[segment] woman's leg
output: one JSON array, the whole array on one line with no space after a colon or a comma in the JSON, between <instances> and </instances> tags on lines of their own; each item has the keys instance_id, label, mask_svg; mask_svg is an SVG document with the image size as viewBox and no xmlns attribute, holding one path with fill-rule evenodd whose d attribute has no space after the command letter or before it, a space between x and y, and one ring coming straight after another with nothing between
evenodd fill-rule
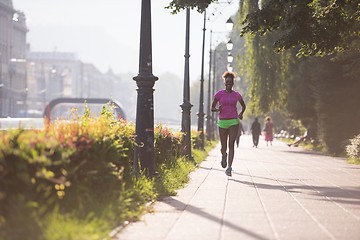
<instances>
[{"instance_id":1,"label":"woman's leg","mask_svg":"<svg viewBox=\"0 0 360 240\"><path fill-rule=\"evenodd\" d=\"M256 148L258 145L259 139L259 135L257 135L259 134L255 135L255 142L254 143Z\"/></svg>"},{"instance_id":2,"label":"woman's leg","mask_svg":"<svg viewBox=\"0 0 360 240\"><path fill-rule=\"evenodd\" d=\"M229 132L229 130L228 129L220 128L219 126L218 130L219 128L219 133L221 145L221 152L222 156L225 156L227 149L227 140Z\"/></svg>"},{"instance_id":3,"label":"woman's leg","mask_svg":"<svg viewBox=\"0 0 360 240\"><path fill-rule=\"evenodd\" d=\"M233 160L234 156L234 149L235 141L236 139L239 126L239 124L235 125L234 125L229 128L229 151L228 164L230 168L232 165Z\"/></svg>"}]
</instances>

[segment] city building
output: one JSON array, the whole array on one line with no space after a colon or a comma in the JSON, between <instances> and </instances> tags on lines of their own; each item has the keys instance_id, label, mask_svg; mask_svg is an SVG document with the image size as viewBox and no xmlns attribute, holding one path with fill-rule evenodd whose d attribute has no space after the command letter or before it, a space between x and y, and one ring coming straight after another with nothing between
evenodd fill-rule
<instances>
[{"instance_id":1,"label":"city building","mask_svg":"<svg viewBox=\"0 0 360 240\"><path fill-rule=\"evenodd\" d=\"M27 59L27 72L28 96L27 103L29 109L43 111L48 102L56 98L65 97L82 97L83 95L82 88L83 90L83 64L74 53L60 52L52 51L54 52L28 52L26 57Z\"/></svg>"},{"instance_id":2,"label":"city building","mask_svg":"<svg viewBox=\"0 0 360 240\"><path fill-rule=\"evenodd\" d=\"M26 21L24 13L21 12L14 9L11 0L0 0L0 117L14 117L22 111L26 111L26 100L28 91L26 81L26 61L25 57L26 51L26 35L28 31L26 25Z\"/></svg>"},{"instance_id":3,"label":"city building","mask_svg":"<svg viewBox=\"0 0 360 240\"><path fill-rule=\"evenodd\" d=\"M63 52L33 52L29 51L26 56L27 72L27 86L28 90L27 101L27 109L33 111L43 112L50 101L54 99L63 97L80 98L105 98L120 101L120 103L131 104L132 99L127 96L130 91L128 84L122 82L119 76L115 74L110 70L106 73L102 73L96 66L90 63L84 63L78 59L75 53ZM133 83L131 79L128 82Z\"/></svg>"}]
</instances>

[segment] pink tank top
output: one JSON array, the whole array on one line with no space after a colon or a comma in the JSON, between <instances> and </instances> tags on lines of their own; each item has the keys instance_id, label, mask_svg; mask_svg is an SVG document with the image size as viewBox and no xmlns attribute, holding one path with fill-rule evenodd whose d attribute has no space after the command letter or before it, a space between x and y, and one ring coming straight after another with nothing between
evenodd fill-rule
<instances>
[{"instance_id":1,"label":"pink tank top","mask_svg":"<svg viewBox=\"0 0 360 240\"><path fill-rule=\"evenodd\" d=\"M242 97L238 92L234 91L230 92L232 93L227 93L225 90L221 90L216 93L214 97L219 101L219 105L221 105L222 109L219 114L219 119L231 119L238 118L238 114L236 106L238 101L242 99Z\"/></svg>"}]
</instances>

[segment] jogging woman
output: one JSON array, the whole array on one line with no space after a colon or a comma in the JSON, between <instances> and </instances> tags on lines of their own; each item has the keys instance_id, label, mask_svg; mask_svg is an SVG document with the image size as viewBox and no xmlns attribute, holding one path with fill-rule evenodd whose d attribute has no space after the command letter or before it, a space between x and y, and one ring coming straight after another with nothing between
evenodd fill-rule
<instances>
[{"instance_id":1,"label":"jogging woman","mask_svg":"<svg viewBox=\"0 0 360 240\"><path fill-rule=\"evenodd\" d=\"M219 112L219 118L218 122L219 132L221 144L221 153L222 155L221 164L224 169L228 165L228 167L225 172L227 176L231 176L233 157L234 159L234 146L238 131L239 125L238 118L243 120L243 114L246 108L246 106L241 95L237 92L232 89L234 84L235 78L235 74L232 72L227 72L226 70L222 77L224 80L225 90L221 90L216 93L213 101L211 111L215 112ZM239 114L236 106L238 101L241 104L242 108L241 112ZM228 164L227 162L227 142L229 138L229 149ZM219 104L219 108L216 108L218 102Z\"/></svg>"}]
</instances>

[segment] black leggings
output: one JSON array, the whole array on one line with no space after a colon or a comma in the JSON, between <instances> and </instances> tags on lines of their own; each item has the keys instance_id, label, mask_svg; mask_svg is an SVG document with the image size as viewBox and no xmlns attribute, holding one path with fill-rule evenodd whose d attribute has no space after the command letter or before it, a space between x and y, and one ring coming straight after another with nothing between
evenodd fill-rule
<instances>
[{"instance_id":1,"label":"black leggings","mask_svg":"<svg viewBox=\"0 0 360 240\"><path fill-rule=\"evenodd\" d=\"M259 141L259 134L252 134L253 140L254 147L255 146L257 146Z\"/></svg>"},{"instance_id":2,"label":"black leggings","mask_svg":"<svg viewBox=\"0 0 360 240\"><path fill-rule=\"evenodd\" d=\"M228 162L228 166L231 167L232 165L233 160L234 156L234 149L235 141L237 136L239 125L240 124L236 124L229 127L228 129L222 128L219 127L219 132L221 144L221 152L223 156L226 154L227 150L227 141L229 137L229 149Z\"/></svg>"}]
</instances>

